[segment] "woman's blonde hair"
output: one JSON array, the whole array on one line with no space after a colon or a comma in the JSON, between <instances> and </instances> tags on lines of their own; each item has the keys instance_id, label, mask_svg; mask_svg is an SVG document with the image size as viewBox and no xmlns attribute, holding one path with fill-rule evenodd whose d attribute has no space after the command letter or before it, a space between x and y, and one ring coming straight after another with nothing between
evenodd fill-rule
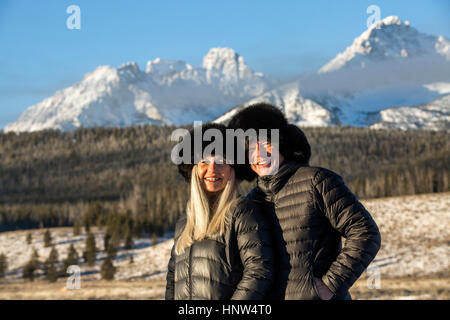
<instances>
[{"instance_id":1,"label":"woman's blonde hair","mask_svg":"<svg viewBox=\"0 0 450 320\"><path fill-rule=\"evenodd\" d=\"M187 218L185 227L178 240L175 247L175 253L180 254L195 241L198 241L216 235L222 235L226 230L229 219L229 213L235 205L239 194L237 181L235 177L235 173L232 167L230 177L226 185L214 203L210 205L208 198L201 184L197 171L197 164L192 169L190 188L190 198L187 204L186 211Z\"/></svg>"}]
</instances>

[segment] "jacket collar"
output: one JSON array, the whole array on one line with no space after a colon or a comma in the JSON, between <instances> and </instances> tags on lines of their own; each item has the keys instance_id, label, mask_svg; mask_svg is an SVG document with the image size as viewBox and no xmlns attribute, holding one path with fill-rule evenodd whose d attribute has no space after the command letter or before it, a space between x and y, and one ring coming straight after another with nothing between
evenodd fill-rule
<instances>
[{"instance_id":1,"label":"jacket collar","mask_svg":"<svg viewBox=\"0 0 450 320\"><path fill-rule=\"evenodd\" d=\"M289 179L297 170L302 164L298 162L294 161L284 161L276 174L260 177L258 177L257 182L258 187L267 195L265 196L271 197L280 191Z\"/></svg>"}]
</instances>

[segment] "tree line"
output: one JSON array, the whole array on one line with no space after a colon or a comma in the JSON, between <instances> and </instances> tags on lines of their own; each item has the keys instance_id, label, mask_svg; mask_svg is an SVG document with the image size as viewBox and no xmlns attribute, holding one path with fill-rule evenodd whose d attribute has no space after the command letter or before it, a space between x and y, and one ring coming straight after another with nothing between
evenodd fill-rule
<instances>
[{"instance_id":1,"label":"tree line","mask_svg":"<svg viewBox=\"0 0 450 320\"><path fill-rule=\"evenodd\" d=\"M124 226L126 220L131 234L162 234L171 229L184 210L188 194L188 187L170 159L170 152L175 143L169 140L174 127L168 126L138 126L125 128L89 128L66 132L48 130L32 133L0 133L0 231L61 226L106 226L112 224L111 219L119 219ZM313 150L310 165L328 168L340 174L353 192L360 198L368 198L450 191L450 133L446 131L396 130L374 130L366 128L344 127L304 128ZM254 186L254 182L240 184L244 195Z\"/></svg>"}]
</instances>

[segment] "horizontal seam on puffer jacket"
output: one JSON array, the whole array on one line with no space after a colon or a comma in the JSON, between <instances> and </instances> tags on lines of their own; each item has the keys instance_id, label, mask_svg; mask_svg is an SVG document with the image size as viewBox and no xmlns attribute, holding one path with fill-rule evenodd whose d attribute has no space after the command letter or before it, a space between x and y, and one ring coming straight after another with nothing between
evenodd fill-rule
<instances>
[{"instance_id":1,"label":"horizontal seam on puffer jacket","mask_svg":"<svg viewBox=\"0 0 450 320\"><path fill-rule=\"evenodd\" d=\"M294 252L290 252L292 253L291 257L290 262L299 261L300 261L299 257L306 257L310 252L310 250L306 250L300 251L301 250L297 250ZM304 266L304 265L302 262L301 264L297 263L294 264L290 263L291 267Z\"/></svg>"},{"instance_id":2,"label":"horizontal seam on puffer jacket","mask_svg":"<svg viewBox=\"0 0 450 320\"><path fill-rule=\"evenodd\" d=\"M328 270L331 270L331 265L332 267L334 263L336 263L340 266L342 266L348 270L349 270L352 275L354 274L354 270L350 267L340 261L336 260L330 265L330 269ZM348 259L343 259L343 261L345 261Z\"/></svg>"},{"instance_id":3,"label":"horizontal seam on puffer jacket","mask_svg":"<svg viewBox=\"0 0 450 320\"><path fill-rule=\"evenodd\" d=\"M291 266L291 270L290 275L295 274L291 271L295 270L302 269L307 269L308 267L306 265L302 264L296 264L298 265ZM305 274L301 274L298 276L303 277L305 276ZM293 278L289 278L289 277L288 275L288 279L291 279ZM294 278L297 279L299 278Z\"/></svg>"},{"instance_id":4,"label":"horizontal seam on puffer jacket","mask_svg":"<svg viewBox=\"0 0 450 320\"><path fill-rule=\"evenodd\" d=\"M255 289L250 289L246 287L241 288L238 287L237 286L236 291L240 290L238 291L253 292L257 294L262 297L263 297L266 295L262 293ZM263 280L268 281L270 280L263 278L265 279L259 279L260 281Z\"/></svg>"},{"instance_id":5,"label":"horizontal seam on puffer jacket","mask_svg":"<svg viewBox=\"0 0 450 320\"><path fill-rule=\"evenodd\" d=\"M221 264L223 263L219 260L216 260L208 257L200 256L192 256L192 260L197 259L205 259L210 261L217 262L220 264Z\"/></svg>"},{"instance_id":6,"label":"horizontal seam on puffer jacket","mask_svg":"<svg viewBox=\"0 0 450 320\"><path fill-rule=\"evenodd\" d=\"M341 213L349 207L350 207L356 204L357 202L354 200L351 201L351 202L339 211L339 213ZM345 197L343 195L342 197L333 202L331 205L327 206L328 209L330 207L339 201L341 199ZM360 212L362 212L362 210L359 210L353 213L356 214Z\"/></svg>"},{"instance_id":7,"label":"horizontal seam on puffer jacket","mask_svg":"<svg viewBox=\"0 0 450 320\"><path fill-rule=\"evenodd\" d=\"M296 219L304 217L312 216L316 216L315 215L314 213L302 213L304 214L299 213L296 213L292 214L284 216L277 215L277 219L280 221L292 219Z\"/></svg>"},{"instance_id":8,"label":"horizontal seam on puffer jacket","mask_svg":"<svg viewBox=\"0 0 450 320\"><path fill-rule=\"evenodd\" d=\"M225 285L229 287L233 287L234 286L233 284L229 284L222 282L221 281L210 278L204 277L203 276L191 275L191 278L202 279L220 284Z\"/></svg>"},{"instance_id":9,"label":"horizontal seam on puffer jacket","mask_svg":"<svg viewBox=\"0 0 450 320\"><path fill-rule=\"evenodd\" d=\"M379 248L381 247L381 243L376 239L370 238L363 237L365 238L360 238L354 239L350 238L350 240L346 240L346 241L350 241L350 243L354 241L360 241L369 242L369 241L375 244L377 244L378 249ZM374 232L369 232L368 234L376 236L376 233ZM367 250L362 250L365 252L367 252ZM375 256L374 257L375 259Z\"/></svg>"},{"instance_id":10,"label":"horizontal seam on puffer jacket","mask_svg":"<svg viewBox=\"0 0 450 320\"><path fill-rule=\"evenodd\" d=\"M204 259L215 262L222 264L220 260L216 260L206 257L199 256L195 256L195 258L193 255L192 259L198 259L196 258ZM189 259L184 259L186 260L183 260L179 262L176 263L176 267L178 264L178 263L182 263L186 261L187 260Z\"/></svg>"},{"instance_id":11,"label":"horizontal seam on puffer jacket","mask_svg":"<svg viewBox=\"0 0 450 320\"><path fill-rule=\"evenodd\" d=\"M299 282L304 280L308 275L308 273L304 273L299 275L295 275L292 273L288 276L287 280L290 282ZM294 276L296 277L292 277L292 275Z\"/></svg>"},{"instance_id":12,"label":"horizontal seam on puffer jacket","mask_svg":"<svg viewBox=\"0 0 450 320\"><path fill-rule=\"evenodd\" d=\"M353 256L347 252L345 252L346 256L350 257L353 261L357 261L359 264L364 265L365 265L365 261ZM361 253L361 252L371 257L373 261L374 258L373 254L370 252L366 250L354 250L353 248L349 248L346 250L352 251L356 251Z\"/></svg>"},{"instance_id":13,"label":"horizontal seam on puffer jacket","mask_svg":"<svg viewBox=\"0 0 450 320\"><path fill-rule=\"evenodd\" d=\"M327 195L328 194L332 191L342 186L343 185L344 185L341 181L339 184L333 187L329 190L325 192L322 196L325 198Z\"/></svg>"},{"instance_id":14,"label":"horizontal seam on puffer jacket","mask_svg":"<svg viewBox=\"0 0 450 320\"><path fill-rule=\"evenodd\" d=\"M208 238L206 238L203 240L202 241L208 240L213 241L223 246L227 246L224 243L216 239ZM187 257L181 260L176 261L175 264L181 263L184 262L189 259L189 256L187 256Z\"/></svg>"},{"instance_id":15,"label":"horizontal seam on puffer jacket","mask_svg":"<svg viewBox=\"0 0 450 320\"><path fill-rule=\"evenodd\" d=\"M287 296L289 295L296 296L300 293L299 292L298 290L288 291L286 289L285 295Z\"/></svg>"},{"instance_id":16,"label":"horizontal seam on puffer jacket","mask_svg":"<svg viewBox=\"0 0 450 320\"><path fill-rule=\"evenodd\" d=\"M311 177L307 176L308 177L304 177L301 175L299 176L294 174L294 176L292 178L285 186L289 186L300 183L304 183L306 181L311 180Z\"/></svg>"},{"instance_id":17,"label":"horizontal seam on puffer jacket","mask_svg":"<svg viewBox=\"0 0 450 320\"><path fill-rule=\"evenodd\" d=\"M327 174L324 176L322 176L323 179L317 182L316 181L315 187L317 188L318 185L323 183L326 180L333 177L334 176L328 173L323 171L319 170L314 174L313 181L314 181L318 178L316 177L322 174Z\"/></svg>"},{"instance_id":18,"label":"horizontal seam on puffer jacket","mask_svg":"<svg viewBox=\"0 0 450 320\"><path fill-rule=\"evenodd\" d=\"M328 204L326 204L327 209L328 208L332 206L336 203L343 198L344 198L350 194L346 192L346 193L343 194L334 201L332 203ZM353 198L352 203L355 203L355 201Z\"/></svg>"},{"instance_id":19,"label":"horizontal seam on puffer jacket","mask_svg":"<svg viewBox=\"0 0 450 320\"><path fill-rule=\"evenodd\" d=\"M250 244L240 248L240 250L246 250L252 248L259 247L257 246L264 247L268 247L260 244L262 243L258 242L256 242L251 244Z\"/></svg>"},{"instance_id":20,"label":"horizontal seam on puffer jacket","mask_svg":"<svg viewBox=\"0 0 450 320\"><path fill-rule=\"evenodd\" d=\"M308 202L306 201L302 202L299 202L292 204L280 206L279 206L275 209L278 211L282 210L286 210L286 208L294 207L295 206L299 206L304 204Z\"/></svg>"},{"instance_id":21,"label":"horizontal seam on puffer jacket","mask_svg":"<svg viewBox=\"0 0 450 320\"><path fill-rule=\"evenodd\" d=\"M310 241L314 241L314 239L308 238L302 238L298 239L286 241L284 242L287 244L299 242Z\"/></svg>"},{"instance_id":22,"label":"horizontal seam on puffer jacket","mask_svg":"<svg viewBox=\"0 0 450 320\"><path fill-rule=\"evenodd\" d=\"M278 221L280 225L283 224L289 224L289 221L293 221L292 220L296 221L300 219L300 217L298 216L287 216L289 217L279 218L278 217ZM292 224L291 222L290 224Z\"/></svg>"},{"instance_id":23,"label":"horizontal seam on puffer jacket","mask_svg":"<svg viewBox=\"0 0 450 320\"><path fill-rule=\"evenodd\" d=\"M204 279L213 282L225 285L231 287L235 286L233 284L229 284L222 282L213 279L200 276L191 275L191 278ZM185 283L186 279L190 278L188 277L183 277L185 278L178 279L175 281L174 282L175 284L178 283L182 282Z\"/></svg>"},{"instance_id":24,"label":"horizontal seam on puffer jacket","mask_svg":"<svg viewBox=\"0 0 450 320\"><path fill-rule=\"evenodd\" d=\"M278 199L277 197L277 202L283 200L285 198L292 196L296 196L302 193L306 193L310 191L311 190L301 190L303 191L292 190L292 193L286 194L287 193L284 193L288 191L283 192L283 193Z\"/></svg>"},{"instance_id":25,"label":"horizontal seam on puffer jacket","mask_svg":"<svg viewBox=\"0 0 450 320\"><path fill-rule=\"evenodd\" d=\"M318 225L313 224L315 225L301 226L296 226L292 228L286 229L286 227L283 231L283 234L285 234L285 233L294 231L302 229L311 229L313 227L317 227Z\"/></svg>"},{"instance_id":26,"label":"horizontal seam on puffer jacket","mask_svg":"<svg viewBox=\"0 0 450 320\"><path fill-rule=\"evenodd\" d=\"M363 211L367 211L363 208L361 208L361 209L354 212L353 215L359 214L365 212ZM355 200L354 202L353 202L349 205L343 208L341 211L342 212L349 207L357 203ZM370 240L368 239L360 239L362 240ZM359 231L358 234L361 234ZM345 236L348 237L348 235ZM358 239L359 241L359 238L357 238Z\"/></svg>"},{"instance_id":27,"label":"horizontal seam on puffer jacket","mask_svg":"<svg viewBox=\"0 0 450 320\"><path fill-rule=\"evenodd\" d=\"M298 289L297 288L295 289L287 290L285 291L285 295L298 295L299 293ZM308 284L309 285L306 281L305 284Z\"/></svg>"},{"instance_id":28,"label":"horizontal seam on puffer jacket","mask_svg":"<svg viewBox=\"0 0 450 320\"><path fill-rule=\"evenodd\" d=\"M297 289L296 291L297 287L296 289L292 289L288 290L286 289L285 293L288 294L292 294L297 293L298 295L299 291ZM303 281L301 282L297 282L299 283L303 283L307 284L309 283Z\"/></svg>"},{"instance_id":29,"label":"horizontal seam on puffer jacket","mask_svg":"<svg viewBox=\"0 0 450 320\"><path fill-rule=\"evenodd\" d=\"M258 226L251 226L253 227L249 227L244 229L238 230L240 231L236 234L240 235L249 233L258 229Z\"/></svg>"},{"instance_id":30,"label":"horizontal seam on puffer jacket","mask_svg":"<svg viewBox=\"0 0 450 320\"><path fill-rule=\"evenodd\" d=\"M203 241L206 240L213 241L222 245L226 245L224 243L216 239L210 238L204 238Z\"/></svg>"}]
</instances>

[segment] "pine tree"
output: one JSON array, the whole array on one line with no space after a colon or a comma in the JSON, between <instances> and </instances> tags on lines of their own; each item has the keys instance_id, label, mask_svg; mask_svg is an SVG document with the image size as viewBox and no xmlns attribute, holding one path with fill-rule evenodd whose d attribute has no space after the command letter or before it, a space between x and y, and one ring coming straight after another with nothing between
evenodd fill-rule
<instances>
[{"instance_id":1,"label":"pine tree","mask_svg":"<svg viewBox=\"0 0 450 320\"><path fill-rule=\"evenodd\" d=\"M113 244L114 243L109 243L107 250L107 257L114 259L116 255L117 249Z\"/></svg>"},{"instance_id":2,"label":"pine tree","mask_svg":"<svg viewBox=\"0 0 450 320\"><path fill-rule=\"evenodd\" d=\"M67 274L67 270L70 265L76 265L78 264L79 256L72 243L69 248L68 254L66 259L64 262L60 271L60 273L62 276L66 276Z\"/></svg>"},{"instance_id":3,"label":"pine tree","mask_svg":"<svg viewBox=\"0 0 450 320\"><path fill-rule=\"evenodd\" d=\"M39 268L39 256L36 249L34 249L31 258L25 265L23 269L23 278L27 279L31 281L34 281L34 276L35 271Z\"/></svg>"},{"instance_id":4,"label":"pine tree","mask_svg":"<svg viewBox=\"0 0 450 320\"><path fill-rule=\"evenodd\" d=\"M103 217L103 208L100 202L96 201L97 202L91 203L89 204L87 212L84 214L83 219L83 223L87 232L91 231L90 230L90 227L96 224L96 223L100 223L101 224Z\"/></svg>"},{"instance_id":5,"label":"pine tree","mask_svg":"<svg viewBox=\"0 0 450 320\"><path fill-rule=\"evenodd\" d=\"M1 255L0 253L0 278L4 278L7 270L7 259L6 255L2 253Z\"/></svg>"},{"instance_id":6,"label":"pine tree","mask_svg":"<svg viewBox=\"0 0 450 320\"><path fill-rule=\"evenodd\" d=\"M77 236L81 234L81 230L79 221L77 220L76 220L73 227L73 235L76 236Z\"/></svg>"},{"instance_id":7,"label":"pine tree","mask_svg":"<svg viewBox=\"0 0 450 320\"><path fill-rule=\"evenodd\" d=\"M34 247L33 252L31 259L31 262L34 264L35 268L35 269L39 269L41 264L39 260L39 256L38 252Z\"/></svg>"},{"instance_id":8,"label":"pine tree","mask_svg":"<svg viewBox=\"0 0 450 320\"><path fill-rule=\"evenodd\" d=\"M112 213L108 218L104 240L105 244L105 250L107 251L112 247L115 249L119 248L122 235L122 225L120 220L120 216L116 213Z\"/></svg>"},{"instance_id":9,"label":"pine tree","mask_svg":"<svg viewBox=\"0 0 450 320\"><path fill-rule=\"evenodd\" d=\"M96 258L96 253L97 251L96 246L95 239L94 235L90 232L86 240L85 248L85 252L84 257L85 255L85 261L87 262L89 266L93 266L95 264Z\"/></svg>"},{"instance_id":10,"label":"pine tree","mask_svg":"<svg viewBox=\"0 0 450 320\"><path fill-rule=\"evenodd\" d=\"M157 244L157 240L158 238L156 232L153 232L151 238L151 242L153 246Z\"/></svg>"},{"instance_id":11,"label":"pine tree","mask_svg":"<svg viewBox=\"0 0 450 320\"><path fill-rule=\"evenodd\" d=\"M29 232L26 237L26 241L29 246L32 242L32 234L33 233Z\"/></svg>"},{"instance_id":12,"label":"pine tree","mask_svg":"<svg viewBox=\"0 0 450 320\"><path fill-rule=\"evenodd\" d=\"M47 247L51 246L52 239L50 231L49 232L48 228L44 234L44 246Z\"/></svg>"},{"instance_id":13,"label":"pine tree","mask_svg":"<svg viewBox=\"0 0 450 320\"><path fill-rule=\"evenodd\" d=\"M58 254L57 250L53 247L47 259L44 263L44 272L46 276L46 279L50 281L51 282L56 282L58 277L58 272L56 266L56 265L58 261Z\"/></svg>"},{"instance_id":14,"label":"pine tree","mask_svg":"<svg viewBox=\"0 0 450 320\"><path fill-rule=\"evenodd\" d=\"M102 279L107 280L113 280L116 270L116 266L115 268L112 262L113 260L114 259L108 256L104 261L101 267L101 275Z\"/></svg>"},{"instance_id":15,"label":"pine tree","mask_svg":"<svg viewBox=\"0 0 450 320\"><path fill-rule=\"evenodd\" d=\"M121 235L120 228L115 228L112 234L108 244L108 251L110 247L116 250L120 247L121 237Z\"/></svg>"},{"instance_id":16,"label":"pine tree","mask_svg":"<svg viewBox=\"0 0 450 320\"><path fill-rule=\"evenodd\" d=\"M95 223L99 230L103 230L102 229L104 225L104 217L103 215L99 215L97 218Z\"/></svg>"},{"instance_id":17,"label":"pine tree","mask_svg":"<svg viewBox=\"0 0 450 320\"><path fill-rule=\"evenodd\" d=\"M33 261L28 261L23 268L23 278L32 281L34 280L34 273L36 269L34 263L31 262Z\"/></svg>"},{"instance_id":18,"label":"pine tree","mask_svg":"<svg viewBox=\"0 0 450 320\"><path fill-rule=\"evenodd\" d=\"M107 251L109 246L110 239L111 237L108 232L105 232L104 239L104 251Z\"/></svg>"},{"instance_id":19,"label":"pine tree","mask_svg":"<svg viewBox=\"0 0 450 320\"><path fill-rule=\"evenodd\" d=\"M128 250L132 249L133 245L132 234L130 229L127 224L125 228L125 249L129 249Z\"/></svg>"},{"instance_id":20,"label":"pine tree","mask_svg":"<svg viewBox=\"0 0 450 320\"><path fill-rule=\"evenodd\" d=\"M142 224L141 220L136 219L134 220L133 221L133 233L135 237L139 238L141 236L142 232L143 225Z\"/></svg>"},{"instance_id":21,"label":"pine tree","mask_svg":"<svg viewBox=\"0 0 450 320\"><path fill-rule=\"evenodd\" d=\"M90 232L90 220L86 218L84 221L84 224L85 232L88 233Z\"/></svg>"},{"instance_id":22,"label":"pine tree","mask_svg":"<svg viewBox=\"0 0 450 320\"><path fill-rule=\"evenodd\" d=\"M116 253L116 249L113 243L109 243L107 251L107 256L101 266L101 271L100 269L102 279L109 280L115 279L114 278L114 274L115 276L116 269L113 264L113 262L115 258Z\"/></svg>"}]
</instances>

